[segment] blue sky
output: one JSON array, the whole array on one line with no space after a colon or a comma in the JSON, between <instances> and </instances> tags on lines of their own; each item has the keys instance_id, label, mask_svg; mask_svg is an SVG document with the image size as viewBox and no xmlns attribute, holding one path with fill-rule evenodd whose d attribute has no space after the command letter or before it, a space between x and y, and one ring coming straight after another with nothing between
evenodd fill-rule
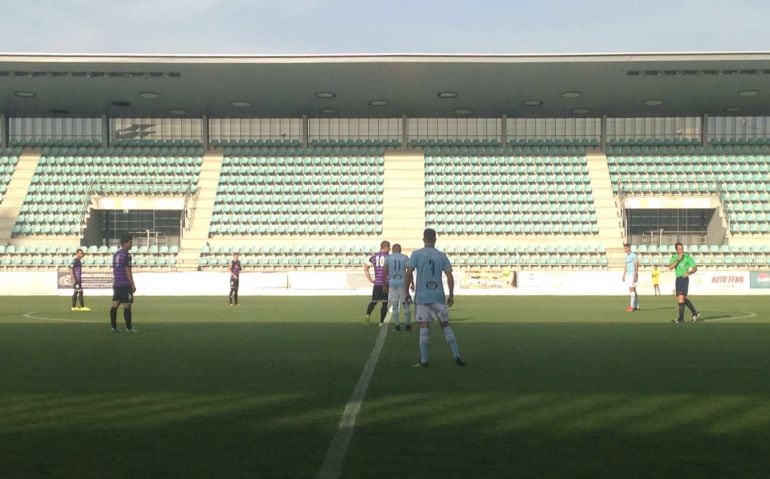
<instances>
[{"instance_id":1,"label":"blue sky","mask_svg":"<svg viewBox=\"0 0 770 479\"><path fill-rule=\"evenodd\" d=\"M0 53L226 54L353 54L412 53L491 54L637 52L770 51L770 2L763 0L712 1L610 0L471 1L451 0L291 0L287 1L243 0L6 0L0 3Z\"/></svg>"}]
</instances>

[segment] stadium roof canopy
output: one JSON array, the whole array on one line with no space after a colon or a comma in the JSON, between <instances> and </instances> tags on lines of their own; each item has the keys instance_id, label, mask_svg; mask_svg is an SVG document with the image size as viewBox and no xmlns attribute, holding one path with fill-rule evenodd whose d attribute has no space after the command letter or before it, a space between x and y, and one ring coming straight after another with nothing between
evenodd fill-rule
<instances>
[{"instance_id":1,"label":"stadium roof canopy","mask_svg":"<svg viewBox=\"0 0 770 479\"><path fill-rule=\"evenodd\" d=\"M695 54L500 55L204 56L150 56L0 55L0 112L8 117L68 115L79 117L166 117L175 115L197 117L311 117L328 116L351 117L501 117L639 116L770 115L770 53L699 53Z\"/></svg>"}]
</instances>

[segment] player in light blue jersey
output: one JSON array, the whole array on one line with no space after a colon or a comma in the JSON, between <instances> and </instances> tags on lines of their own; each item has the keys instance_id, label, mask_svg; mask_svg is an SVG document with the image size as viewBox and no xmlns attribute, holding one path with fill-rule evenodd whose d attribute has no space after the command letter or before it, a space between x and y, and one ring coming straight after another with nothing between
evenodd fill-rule
<instances>
[{"instance_id":1,"label":"player in light blue jersey","mask_svg":"<svg viewBox=\"0 0 770 479\"><path fill-rule=\"evenodd\" d=\"M420 361L414 367L429 367L429 344L430 340L429 325L435 315L438 319L446 340L452 352L455 364L459 366L466 366L465 362L460 354L459 347L453 331L449 324L448 308L454 304L454 281L450 262L447 255L435 248L436 238L436 231L429 228L424 230L423 241L425 247L414 251L408 260L404 287L404 291L407 301L411 301L410 288L414 281L415 287L415 317L420 329L419 338ZM445 296L442 277L446 275L449 294ZM412 275L416 269L416 282Z\"/></svg>"},{"instance_id":2,"label":"player in light blue jersey","mask_svg":"<svg viewBox=\"0 0 770 479\"><path fill-rule=\"evenodd\" d=\"M630 299L630 304L626 309L627 312L632 312L640 309L639 304L638 294L636 290L640 262L638 254L636 252L632 252L630 243L624 243L625 261L625 266L622 280L628 288Z\"/></svg>"},{"instance_id":3,"label":"player in light blue jersey","mask_svg":"<svg viewBox=\"0 0 770 479\"><path fill-rule=\"evenodd\" d=\"M405 330L411 331L411 311L410 304L406 302L406 299L404 287L406 268L409 257L401 253L401 244L394 244L392 247L392 253L385 257L384 273L387 280L388 306L391 313L391 317L395 323L395 331L400 331L400 312L403 307L406 322Z\"/></svg>"}]
</instances>

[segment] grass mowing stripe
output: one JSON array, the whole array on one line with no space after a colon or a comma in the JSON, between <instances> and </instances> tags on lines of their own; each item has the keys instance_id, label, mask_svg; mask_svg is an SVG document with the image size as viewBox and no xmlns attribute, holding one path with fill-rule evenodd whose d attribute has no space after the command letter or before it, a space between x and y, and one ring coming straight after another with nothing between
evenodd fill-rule
<instances>
[{"instance_id":1,"label":"grass mowing stripe","mask_svg":"<svg viewBox=\"0 0 770 479\"><path fill-rule=\"evenodd\" d=\"M103 321L94 320L78 319L53 318L51 318L40 316L33 316L40 312L34 311L22 315L26 318L36 320L48 321L65 322L88 323L102 323Z\"/></svg>"},{"instance_id":2,"label":"grass mowing stripe","mask_svg":"<svg viewBox=\"0 0 770 479\"><path fill-rule=\"evenodd\" d=\"M362 403L368 389L370 381L381 354L389 328L387 321L381 329L379 334L351 397L345 407L336 432L325 457L324 462L317 475L317 479L335 479L340 477L342 468L349 444L354 432L356 419Z\"/></svg>"}]
</instances>

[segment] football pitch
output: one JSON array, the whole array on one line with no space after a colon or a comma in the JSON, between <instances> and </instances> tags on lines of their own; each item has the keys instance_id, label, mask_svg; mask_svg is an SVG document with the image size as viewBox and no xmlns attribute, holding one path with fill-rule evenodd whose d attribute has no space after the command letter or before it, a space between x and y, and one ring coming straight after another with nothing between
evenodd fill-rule
<instances>
[{"instance_id":1,"label":"football pitch","mask_svg":"<svg viewBox=\"0 0 770 479\"><path fill-rule=\"evenodd\" d=\"M90 312L70 312L68 297L3 297L0 313L0 467L1 477L114 477L402 478L575 477L596 478L767 477L770 472L770 302L767 297L707 296L691 298L703 315L700 322L674 326L675 298L642 296L640 312L625 313L628 297L457 297L449 316L468 367L456 367L437 325L432 328L430 368L412 368L418 357L417 333L364 324L365 297L243 297L239 307L228 307L226 297L138 297L134 312L135 334L109 332L109 298L86 298Z\"/></svg>"}]
</instances>

